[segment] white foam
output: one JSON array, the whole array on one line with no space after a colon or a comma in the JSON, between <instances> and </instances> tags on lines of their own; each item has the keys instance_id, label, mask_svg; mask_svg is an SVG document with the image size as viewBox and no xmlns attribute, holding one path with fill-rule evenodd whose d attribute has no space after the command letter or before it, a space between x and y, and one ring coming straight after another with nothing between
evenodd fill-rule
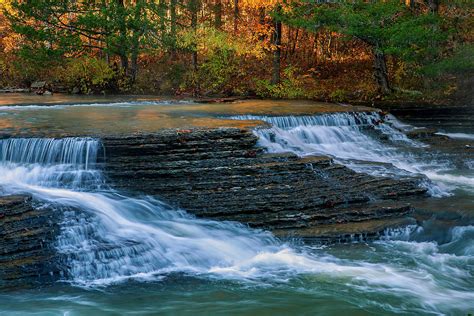
<instances>
[{"instance_id":1,"label":"white foam","mask_svg":"<svg viewBox=\"0 0 474 316\"><path fill-rule=\"evenodd\" d=\"M124 108L137 106L144 105L167 105L190 104L194 104L194 102L190 100L159 100L157 101L129 101L107 102L83 103L59 104L44 104L38 105L34 104L20 105L12 105L0 106L0 111L8 111L15 110L13 111L32 110L60 109L72 107L124 107Z\"/></svg>"},{"instance_id":2,"label":"white foam","mask_svg":"<svg viewBox=\"0 0 474 316\"><path fill-rule=\"evenodd\" d=\"M324 155L332 157L339 163L343 164L356 171L381 176L405 176L422 174L435 182L423 181L419 183L426 187L431 195L436 197L449 196L451 191L459 187L470 190L474 187L474 178L469 176L463 176L451 174L452 164L444 158L438 158L434 155L425 155L428 145L408 139L404 132L416 128L398 121L392 114L382 117L379 112L372 113L341 113L310 116L236 116L231 118L242 120L262 120L271 124L272 128L258 128L254 132L259 138L259 145L266 148L270 152L293 152L300 156L313 155Z\"/></svg>"},{"instance_id":3,"label":"white foam","mask_svg":"<svg viewBox=\"0 0 474 316\"><path fill-rule=\"evenodd\" d=\"M459 139L474 140L474 134L460 133L446 133L438 132L435 134L439 135L446 136L453 139Z\"/></svg>"},{"instance_id":4,"label":"white foam","mask_svg":"<svg viewBox=\"0 0 474 316\"><path fill-rule=\"evenodd\" d=\"M32 163L25 163L23 158L14 163L11 158L0 163L0 184L6 194L29 193L37 200L64 213L64 220L56 247L66 258L70 281L77 285L89 287L104 286L133 278L138 281L159 280L168 273L179 272L202 277L235 280L250 282L285 282L299 275L315 278L322 277L341 284L368 292L372 291L414 300L418 306L437 312L458 308L468 308L474 298L474 294L462 281L442 282L436 270L441 267L448 277L458 278L463 272L457 265L458 260L445 259L448 255L440 252L439 246L433 243L418 243L410 241L389 240L384 242L384 247L394 247L401 257L414 258L422 256L432 259L422 260L413 267L398 265L397 261L382 263L337 258L326 253L324 249L317 249L312 252L282 243L268 232L250 229L241 224L198 219L182 211L171 209L159 201L150 197L139 198L129 197L109 189L100 189L83 185L69 187L62 182L61 174L73 170L87 171L79 158L85 153L77 149L65 165L61 159L31 159ZM17 147L9 146L3 157L25 157L11 152L18 148L38 148L33 146L25 146L28 140L24 140L25 144ZM471 228L459 228L452 231L452 242L464 237ZM81 139L76 139L77 144L70 143L73 149L80 145ZM46 146L52 150L64 151L57 146ZM101 173L97 172L97 178L101 180ZM411 234L409 229L403 236Z\"/></svg>"}]
</instances>

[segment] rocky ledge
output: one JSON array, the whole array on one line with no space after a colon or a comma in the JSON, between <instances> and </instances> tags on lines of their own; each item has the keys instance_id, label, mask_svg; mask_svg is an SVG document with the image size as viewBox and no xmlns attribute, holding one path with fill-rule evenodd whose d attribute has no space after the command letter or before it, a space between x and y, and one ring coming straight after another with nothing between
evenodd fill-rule
<instances>
[{"instance_id":1,"label":"rocky ledge","mask_svg":"<svg viewBox=\"0 0 474 316\"><path fill-rule=\"evenodd\" d=\"M424 195L426 190L420 187L417 178L400 179L378 178L355 172L324 157L298 157L292 154L267 154L257 146L257 138L250 130L235 128L219 128L217 129L165 130L156 133L125 136L109 136L102 139L107 160L101 162L109 183L116 188L135 194L149 194L198 216L220 220L239 221L253 227L271 230L280 237L297 237L305 239L318 239L327 242L336 240L347 241L355 234L374 236L388 226L404 225L413 210L407 200ZM0 197L0 288L41 285L56 280L64 269L60 257L55 251L55 241L60 229L61 215L46 206L36 205L31 197L22 195Z\"/></svg>"},{"instance_id":2,"label":"rocky ledge","mask_svg":"<svg viewBox=\"0 0 474 316\"><path fill-rule=\"evenodd\" d=\"M128 136L107 137L103 139L107 157L105 173L116 188L133 192L155 195L168 203L201 217L239 221L253 227L273 230L281 236L294 236L307 237L315 232L311 228L330 225L377 221L378 225L365 225L378 231L394 223L393 219L405 217L413 211L406 198L424 195L427 191L419 185L419 179L413 178L401 179L381 178L355 172L344 166L334 163L330 158L313 156L302 158L292 154L267 154L257 147L257 138L249 129L221 128L208 130L168 130L157 133ZM338 234L331 232L331 236L351 233L351 225L340 225L344 229Z\"/></svg>"},{"instance_id":3,"label":"rocky ledge","mask_svg":"<svg viewBox=\"0 0 474 316\"><path fill-rule=\"evenodd\" d=\"M59 275L59 266L54 247L54 241L59 231L59 216L47 207L34 207L31 197L24 195L12 195L0 197L0 288L9 287L14 287L46 283L56 279Z\"/></svg>"}]
</instances>

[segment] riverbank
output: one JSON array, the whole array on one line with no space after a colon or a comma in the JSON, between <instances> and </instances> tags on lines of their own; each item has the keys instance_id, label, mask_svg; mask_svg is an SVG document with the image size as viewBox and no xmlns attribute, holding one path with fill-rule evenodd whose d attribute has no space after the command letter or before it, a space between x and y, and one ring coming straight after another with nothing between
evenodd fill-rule
<instances>
[{"instance_id":1,"label":"riverbank","mask_svg":"<svg viewBox=\"0 0 474 316\"><path fill-rule=\"evenodd\" d=\"M38 95L28 89L18 88L0 90L0 105L22 105L45 104L45 105L77 103L89 104L98 103L106 103L114 100L119 101L179 101L201 103L232 103L237 101L254 100L271 100L254 95L207 95L195 96L191 94L173 94L121 93L87 94L73 94L62 92L44 95ZM462 86L452 95L443 97L424 97L418 94L400 93L389 96L383 97L379 95L371 98L353 98L350 93L346 92L347 96L341 97L336 94L333 98L329 95L323 98L305 97L301 97L294 99L275 98L270 101L283 102L292 102L294 101L303 102L339 104L350 104L356 106L374 107L385 109L407 107L405 108L417 107L422 108L445 107L453 107L461 105L473 104L474 100L474 95L471 90L469 84L471 84L468 77Z\"/></svg>"}]
</instances>

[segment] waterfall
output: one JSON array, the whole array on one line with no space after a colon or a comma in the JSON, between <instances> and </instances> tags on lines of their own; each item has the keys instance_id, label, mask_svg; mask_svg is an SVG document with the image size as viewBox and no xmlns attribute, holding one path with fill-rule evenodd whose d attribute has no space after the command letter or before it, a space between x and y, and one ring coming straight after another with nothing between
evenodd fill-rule
<instances>
[{"instance_id":1,"label":"waterfall","mask_svg":"<svg viewBox=\"0 0 474 316\"><path fill-rule=\"evenodd\" d=\"M409 139L404 133L393 124L387 124L379 112L363 113L356 113L339 113L309 116L255 116L247 115L230 117L239 120L261 120L271 124L271 128L260 128L255 131L260 140L260 144L272 152L292 151L300 155L322 154L345 159L352 159L385 162L386 157L380 157L380 152L386 152L390 150L390 146L374 138L371 134L378 133L380 139L385 138L391 141L416 147L423 147L424 145ZM389 119L402 125L392 117Z\"/></svg>"},{"instance_id":2,"label":"waterfall","mask_svg":"<svg viewBox=\"0 0 474 316\"><path fill-rule=\"evenodd\" d=\"M259 139L259 145L274 153L283 152L292 152L300 156L313 155L323 155L333 157L336 162L343 164L358 172L368 173L377 176L404 177L422 175L433 181L424 180L419 183L427 188L432 196L444 196L454 189L461 188L472 191L474 178L449 173L455 168L447 158L436 152L427 152L427 145L410 139L406 136L405 132L416 128L399 121L391 115L384 116L378 112L362 113L354 113L339 113L308 116L253 116L247 115L230 117L239 120L260 120L271 124L268 128L258 128L253 131Z\"/></svg>"},{"instance_id":3,"label":"waterfall","mask_svg":"<svg viewBox=\"0 0 474 316\"><path fill-rule=\"evenodd\" d=\"M438 282L436 275L438 269L431 269L430 256L438 256L436 245L430 245L429 254L425 255L425 244L413 242L387 241L387 247L400 247L400 256L410 256L412 251L429 262L411 270L391 263L378 263L337 258L321 250L315 253L313 248L291 246L278 240L269 232L254 230L237 223L198 219L181 210L174 209L151 197L130 197L107 186L96 184L105 182L97 164L101 148L100 141L87 138L68 138L64 139L10 139L1 141L0 186L3 194L31 194L37 203L42 203L64 214L59 236L56 242L57 253L64 255L67 272L65 280L75 285L89 287L104 286L131 279L157 281L171 273L178 273L197 277L236 280L240 282L283 283L298 275L311 275L334 279L356 289L364 288L379 291L389 291L390 295L403 296L407 293L423 307L435 311L443 310L447 306L467 306L474 299L474 295L465 289L470 285L447 285ZM471 231L459 229L452 234L463 238ZM442 262L440 268L459 270L450 262ZM76 177L72 183L69 175L89 174L84 183L84 177ZM405 252L404 247L411 251Z\"/></svg>"},{"instance_id":4,"label":"waterfall","mask_svg":"<svg viewBox=\"0 0 474 316\"><path fill-rule=\"evenodd\" d=\"M104 182L100 171L97 167L99 156L103 150L99 140L91 138L65 138L61 139L47 138L12 138L0 140L0 170L3 174L0 178L0 184L7 183L11 186L15 183L19 184L40 185L46 187L80 188L101 186Z\"/></svg>"},{"instance_id":5,"label":"waterfall","mask_svg":"<svg viewBox=\"0 0 474 316\"><path fill-rule=\"evenodd\" d=\"M91 138L65 138L61 139L47 138L12 138L10 139L0 140L0 162L10 162L28 164L38 163L43 164L66 164L83 165L85 169L89 169L90 165L96 163L100 147L98 140Z\"/></svg>"},{"instance_id":6,"label":"waterfall","mask_svg":"<svg viewBox=\"0 0 474 316\"><path fill-rule=\"evenodd\" d=\"M97 163L102 146L98 140L89 138L41 139L37 137L0 140L0 185L3 194L31 194L37 202L44 203L62 213L64 218L56 245L57 251L66 258L68 269L67 274L75 284L88 285L103 285L131 278L154 277L158 274L175 272L200 273L210 273L215 269L230 268L239 263L262 255L277 256L280 252L296 254L293 250L280 243L268 232L251 230L241 224L197 219L183 211L174 209L151 197L136 198L127 196L104 185L105 181Z\"/></svg>"}]
</instances>

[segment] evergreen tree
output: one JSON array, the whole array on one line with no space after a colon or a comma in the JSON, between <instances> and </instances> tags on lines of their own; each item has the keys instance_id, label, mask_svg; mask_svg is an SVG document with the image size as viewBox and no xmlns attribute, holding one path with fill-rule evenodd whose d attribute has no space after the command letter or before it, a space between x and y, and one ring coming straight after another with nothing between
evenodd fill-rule
<instances>
[{"instance_id":1,"label":"evergreen tree","mask_svg":"<svg viewBox=\"0 0 474 316\"><path fill-rule=\"evenodd\" d=\"M21 50L23 57L42 63L46 63L52 60L59 61L63 58L74 57L87 52L102 56L109 61L109 56L118 56L124 74L134 80L138 70L138 57L140 50L145 48L145 44L149 45L154 33L156 33L156 24L161 18L154 1L137 0L132 4L126 4L125 0L95 1L88 2L52 0L44 1L40 0L20 1L16 0L11 4L16 13L8 15L14 31L24 36L25 41Z\"/></svg>"},{"instance_id":2,"label":"evergreen tree","mask_svg":"<svg viewBox=\"0 0 474 316\"><path fill-rule=\"evenodd\" d=\"M359 40L369 46L373 56L374 76L381 92L385 94L392 92L392 87L389 80L388 69L386 61L387 56L392 56L408 62L421 62L434 56L440 42L446 39L446 34L439 29L440 18L434 14L419 14L413 11L402 2L397 0L373 1L368 2L361 0L337 2L337 3L320 4L315 0L306 0L302 3L296 4L290 12L280 17L293 25L304 27L315 32L322 28L327 28L345 35L349 38Z\"/></svg>"}]
</instances>

